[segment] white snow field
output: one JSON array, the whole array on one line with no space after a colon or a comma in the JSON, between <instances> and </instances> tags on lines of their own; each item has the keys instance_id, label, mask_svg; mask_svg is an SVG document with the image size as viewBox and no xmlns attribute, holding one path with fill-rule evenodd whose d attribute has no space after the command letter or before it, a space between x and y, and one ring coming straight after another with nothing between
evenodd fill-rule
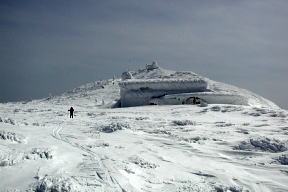
<instances>
[{"instance_id":1,"label":"white snow field","mask_svg":"<svg viewBox=\"0 0 288 192\"><path fill-rule=\"evenodd\" d=\"M89 192L93 191L108 192L165 192L215 191L220 192L269 191L273 192L288 191L288 113L271 102L246 90L213 81L195 74L199 81L207 83L207 90L194 92L191 88L188 93L175 93L178 98L186 98L184 94L210 97L211 103L207 105L168 105L167 99L160 99L165 105L151 105L119 108L120 88L124 81L131 81L131 87L138 86L137 82L148 82L163 78L164 85L169 88L169 81L164 75L173 77L171 81L184 81L193 80L194 73L168 71L154 66L148 66L148 70L144 69L137 72L131 72L131 79L98 81L80 87L59 96L25 102L4 103L0 105L0 192L10 191L67 192ZM75 110L75 117L71 120L67 111L72 105ZM154 85L148 84L148 89L152 89ZM174 97L168 94L162 97Z\"/></svg>"}]
</instances>

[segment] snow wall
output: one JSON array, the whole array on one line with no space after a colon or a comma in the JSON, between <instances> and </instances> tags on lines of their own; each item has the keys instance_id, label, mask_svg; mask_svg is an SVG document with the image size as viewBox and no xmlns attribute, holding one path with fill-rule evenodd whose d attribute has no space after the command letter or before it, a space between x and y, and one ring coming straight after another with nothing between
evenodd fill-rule
<instances>
[{"instance_id":1,"label":"snow wall","mask_svg":"<svg viewBox=\"0 0 288 192\"><path fill-rule=\"evenodd\" d=\"M238 95L210 92L202 92L198 93L190 93L176 94L166 95L162 97L158 98L155 98L150 100L150 104L165 105L171 105L188 104L192 104L192 97L197 97L201 99L203 103L203 101L208 104L223 104L244 105L248 105L248 99L242 96Z\"/></svg>"}]
</instances>

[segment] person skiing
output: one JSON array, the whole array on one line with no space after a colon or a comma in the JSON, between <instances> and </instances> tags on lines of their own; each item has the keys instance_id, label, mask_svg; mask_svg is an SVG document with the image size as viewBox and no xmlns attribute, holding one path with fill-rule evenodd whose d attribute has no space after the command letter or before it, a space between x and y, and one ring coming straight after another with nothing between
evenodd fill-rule
<instances>
[{"instance_id":1,"label":"person skiing","mask_svg":"<svg viewBox=\"0 0 288 192\"><path fill-rule=\"evenodd\" d=\"M193 97L193 103L195 106L196 102L196 97Z\"/></svg>"},{"instance_id":2,"label":"person skiing","mask_svg":"<svg viewBox=\"0 0 288 192\"><path fill-rule=\"evenodd\" d=\"M73 114L74 110L72 106L68 111L70 111L70 118L73 118Z\"/></svg>"}]
</instances>

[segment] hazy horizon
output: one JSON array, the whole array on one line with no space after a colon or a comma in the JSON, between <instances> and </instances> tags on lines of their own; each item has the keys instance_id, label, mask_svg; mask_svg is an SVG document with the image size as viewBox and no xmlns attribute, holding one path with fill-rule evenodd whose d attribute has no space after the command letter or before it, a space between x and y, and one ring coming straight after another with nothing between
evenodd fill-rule
<instances>
[{"instance_id":1,"label":"hazy horizon","mask_svg":"<svg viewBox=\"0 0 288 192\"><path fill-rule=\"evenodd\" d=\"M274 102L283 108L288 109L288 91L287 87L288 77L287 53L288 47L288 11L288 1L256 0L231 1L227 0L181 1L148 1L129 0L120 2L115 0L107 1L97 1L87 0L81 1L71 0L55 1L21 0L11 1L0 1L0 102L17 101L42 98L52 95L57 95L86 83L102 79L109 79L115 75L119 77L124 70L136 70L156 59L161 67L173 70L192 71L214 80L227 83L250 90Z\"/></svg>"}]
</instances>

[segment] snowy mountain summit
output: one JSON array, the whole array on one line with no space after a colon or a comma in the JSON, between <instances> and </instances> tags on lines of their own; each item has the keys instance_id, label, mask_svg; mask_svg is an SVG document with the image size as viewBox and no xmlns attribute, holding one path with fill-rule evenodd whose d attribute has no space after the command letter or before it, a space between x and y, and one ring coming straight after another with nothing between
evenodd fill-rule
<instances>
[{"instance_id":1,"label":"snowy mountain summit","mask_svg":"<svg viewBox=\"0 0 288 192\"><path fill-rule=\"evenodd\" d=\"M288 191L288 112L278 107L270 101L244 89L213 81L192 72L177 72L164 69L154 62L135 72L131 71L124 72L121 77L89 83L59 95L37 100L18 102L0 103L0 192L89 192L93 191L106 192L247 192L281 192ZM74 118L69 118L69 110L72 106L74 110Z\"/></svg>"},{"instance_id":2,"label":"snowy mountain summit","mask_svg":"<svg viewBox=\"0 0 288 192\"><path fill-rule=\"evenodd\" d=\"M276 107L275 104L249 91L232 86L210 80L192 72L179 72L167 70L160 68L156 61L150 65L146 65L146 69L141 69L137 72L124 72L122 75L122 80L119 84L121 91L121 106L125 107L145 105L164 105L191 104L195 103L195 98L197 98L197 103L206 104L229 104L240 105L263 106Z\"/></svg>"}]
</instances>

